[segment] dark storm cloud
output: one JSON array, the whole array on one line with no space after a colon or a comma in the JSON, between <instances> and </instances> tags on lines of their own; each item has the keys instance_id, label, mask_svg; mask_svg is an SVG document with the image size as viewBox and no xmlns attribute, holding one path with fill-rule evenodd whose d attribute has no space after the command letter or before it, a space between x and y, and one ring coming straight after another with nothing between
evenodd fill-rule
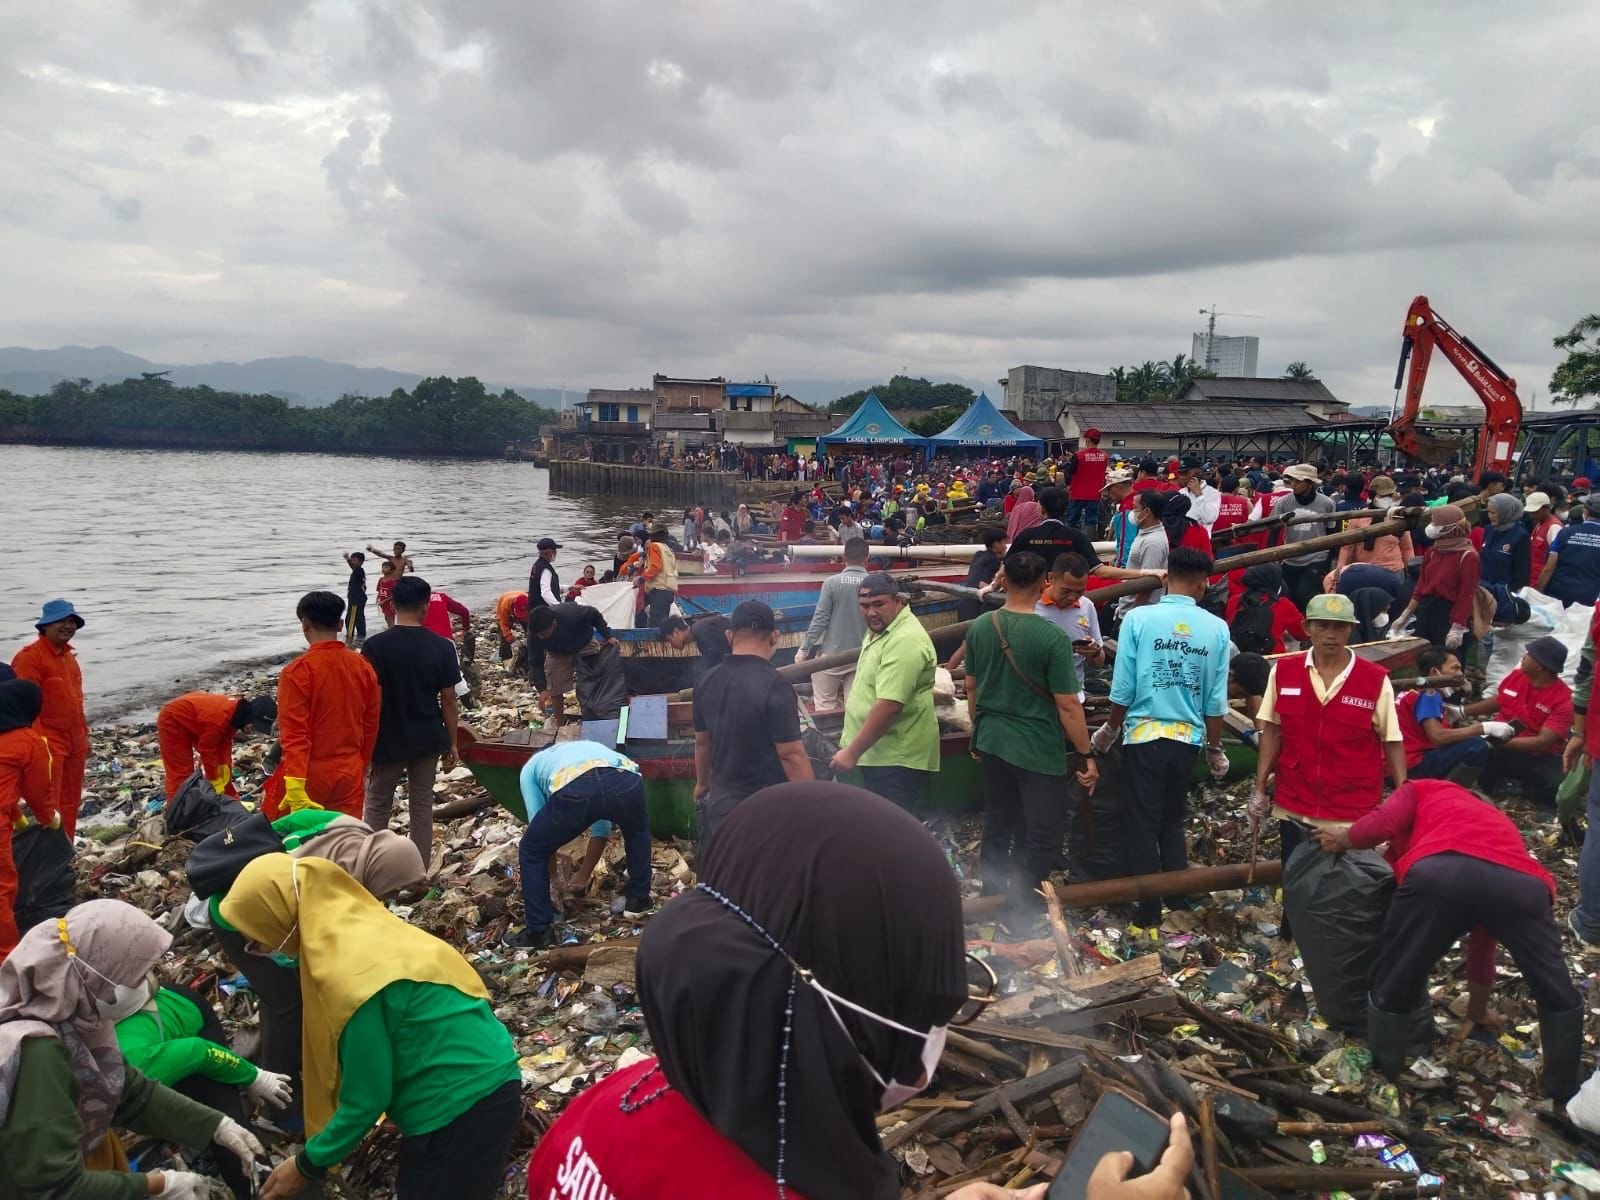
<instances>
[{"instance_id":1,"label":"dark storm cloud","mask_svg":"<svg viewBox=\"0 0 1600 1200\"><path fill-rule=\"evenodd\" d=\"M302 352L515 379L622 383L693 362L758 364L773 375L865 377L901 368L990 380L1023 359L1092 368L1186 351L1196 308L1213 302L1272 318L1234 331L1261 335L1263 372L1302 357L1359 401L1386 374L1405 302L1424 289L1527 381L1548 374L1550 333L1592 307L1592 215L1600 201L1600 113L1589 67L1600 18L1580 0L1529 10L1476 1L1437 6L1252 2L1229 6L923 2L735 4L731 0L531 6L522 0L119 0L69 0L48 13L0 9L0 123L26 191L7 197L7 219L27 230L0 314L38 344L94 338L173 360L204 343L210 357ZM137 292L141 307L84 311L95 297Z\"/></svg>"}]
</instances>

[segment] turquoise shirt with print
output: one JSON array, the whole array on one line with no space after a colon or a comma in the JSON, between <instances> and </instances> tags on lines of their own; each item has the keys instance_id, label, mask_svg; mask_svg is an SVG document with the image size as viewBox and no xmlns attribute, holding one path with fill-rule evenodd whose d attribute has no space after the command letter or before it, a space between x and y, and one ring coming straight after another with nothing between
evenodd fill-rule
<instances>
[{"instance_id":1,"label":"turquoise shirt with print","mask_svg":"<svg viewBox=\"0 0 1600 1200\"><path fill-rule=\"evenodd\" d=\"M1156 604L1135 608L1124 619L1119 636L1110 700L1126 709L1124 741L1138 742L1160 737L1202 745L1206 717L1221 717L1229 710L1227 693L1230 641L1227 623L1198 607L1193 597L1166 595Z\"/></svg>"},{"instance_id":2,"label":"turquoise shirt with print","mask_svg":"<svg viewBox=\"0 0 1600 1200\"><path fill-rule=\"evenodd\" d=\"M519 776L519 785L529 822L544 807L551 795L587 771L601 766L638 773L638 765L622 754L597 742L580 740L571 742L558 743L533 755L523 767ZM611 822L602 820L594 823L589 836L608 837L612 829Z\"/></svg>"}]
</instances>

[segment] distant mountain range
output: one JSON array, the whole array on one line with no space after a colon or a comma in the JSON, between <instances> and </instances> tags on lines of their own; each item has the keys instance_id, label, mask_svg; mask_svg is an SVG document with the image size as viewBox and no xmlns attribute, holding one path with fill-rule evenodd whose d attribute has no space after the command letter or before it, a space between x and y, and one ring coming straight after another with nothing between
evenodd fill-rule
<instances>
[{"instance_id":1,"label":"distant mountain range","mask_svg":"<svg viewBox=\"0 0 1600 1200\"><path fill-rule=\"evenodd\" d=\"M109 346L69 346L46 350L17 347L0 347L0 389L26 395L44 395L60 380L86 378L95 383L115 382L147 372L169 371L172 382L180 386L209 386L220 391L276 395L293 404L320 408L347 394L382 397L397 388L410 390L423 376L379 367L363 367L304 356L262 358L241 363L225 362L185 365L157 363ZM510 386L527 400L553 409L561 407L562 389L510 385L484 381L494 391ZM583 396L583 389L566 389L568 405Z\"/></svg>"},{"instance_id":2,"label":"distant mountain range","mask_svg":"<svg viewBox=\"0 0 1600 1200\"><path fill-rule=\"evenodd\" d=\"M88 378L93 383L117 382L146 372L169 371L171 380L179 386L209 386L220 391L276 395L293 404L320 408L344 395L383 396L398 388L410 390L423 376L379 367L364 367L305 356L262 358L248 361L178 365L152 361L110 346L67 346L54 349L0 347L0 389L24 395L44 395L60 380ZM885 379L830 379L800 378L779 380L780 389L807 404L824 407L840 396L885 383ZM509 386L529 401L559 410L564 392L558 388L521 386L484 380L495 392ZM936 382L957 382L1001 398L1005 389L995 383L941 376ZM583 398L587 387L565 388L567 406Z\"/></svg>"}]
</instances>

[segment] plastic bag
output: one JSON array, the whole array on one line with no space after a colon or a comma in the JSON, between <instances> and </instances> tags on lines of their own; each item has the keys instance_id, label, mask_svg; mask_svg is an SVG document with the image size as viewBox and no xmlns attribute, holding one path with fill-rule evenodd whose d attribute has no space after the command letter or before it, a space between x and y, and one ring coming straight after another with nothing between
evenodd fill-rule
<instances>
[{"instance_id":1,"label":"plastic bag","mask_svg":"<svg viewBox=\"0 0 1600 1200\"><path fill-rule=\"evenodd\" d=\"M1122 751L1119 745L1100 757L1101 775L1094 792L1085 801L1082 788L1073 780L1066 789L1069 820L1068 847L1068 876L1072 883L1088 882L1130 875L1122 825L1127 796L1123 784Z\"/></svg>"},{"instance_id":2,"label":"plastic bag","mask_svg":"<svg viewBox=\"0 0 1600 1200\"><path fill-rule=\"evenodd\" d=\"M1306 977L1312 986L1318 1011L1330 1026L1349 1032L1365 1033L1371 977L1382 945L1383 928L1395 884L1391 866L1375 852L1366 849L1327 854L1313 840L1298 845L1285 866L1282 883L1284 909L1290 921L1305 964Z\"/></svg>"},{"instance_id":3,"label":"plastic bag","mask_svg":"<svg viewBox=\"0 0 1600 1200\"><path fill-rule=\"evenodd\" d=\"M1580 651L1593 617L1593 607L1579 606L1566 610L1560 602L1526 586L1516 594L1529 605L1528 620L1518 624L1494 630L1492 650L1485 668L1486 686L1495 689L1504 676L1517 667L1528 644L1541 636L1556 635L1568 648L1567 664L1562 676L1570 686L1573 682Z\"/></svg>"},{"instance_id":4,"label":"plastic bag","mask_svg":"<svg viewBox=\"0 0 1600 1200\"><path fill-rule=\"evenodd\" d=\"M1580 755L1580 760L1558 786L1556 794L1558 820L1569 823L1584 812L1590 781L1590 763L1587 753Z\"/></svg>"},{"instance_id":5,"label":"plastic bag","mask_svg":"<svg viewBox=\"0 0 1600 1200\"><path fill-rule=\"evenodd\" d=\"M166 834L175 837L181 836L198 843L208 837L244 820L250 815L236 798L225 794L218 794L202 771L196 770L184 782L166 805L164 822Z\"/></svg>"},{"instance_id":6,"label":"plastic bag","mask_svg":"<svg viewBox=\"0 0 1600 1200\"><path fill-rule=\"evenodd\" d=\"M44 921L64 916L74 905L75 874L73 868L74 849L71 842L62 831L34 825L14 833L11 850L17 877L17 889L12 907L19 934Z\"/></svg>"},{"instance_id":7,"label":"plastic bag","mask_svg":"<svg viewBox=\"0 0 1600 1200\"><path fill-rule=\"evenodd\" d=\"M575 688L583 721L612 720L619 717L622 707L627 701L627 685L620 653L616 646L606 645L597 654L585 654L578 656L576 667Z\"/></svg>"}]
</instances>

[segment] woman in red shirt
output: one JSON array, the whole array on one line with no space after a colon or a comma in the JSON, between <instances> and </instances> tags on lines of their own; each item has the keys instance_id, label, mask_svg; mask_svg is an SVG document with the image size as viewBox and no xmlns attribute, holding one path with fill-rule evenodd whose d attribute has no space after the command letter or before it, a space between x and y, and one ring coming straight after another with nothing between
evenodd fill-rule
<instances>
[{"instance_id":1,"label":"woman in red shirt","mask_svg":"<svg viewBox=\"0 0 1600 1200\"><path fill-rule=\"evenodd\" d=\"M899 1168L882 1147L875 1119L929 1085L950 1025L974 1018L994 996L993 975L965 956L959 887L937 843L913 816L875 795L839 784L807 782L765 788L741 803L710 840L698 887L671 901L646 929L638 947L637 978L648 1031L659 1057L617 1072L576 1099L540 1142L528 1166L529 1198L612 1195L637 1200L767 1200L785 1196L798 1200L898 1200ZM955 1192L950 1200L980 1200L997 1194L988 1184L974 1184ZM1175 1127L1175 1150L1159 1171L1181 1167L1188 1138ZM1043 1195L1038 1187L1016 1195L1021 1200Z\"/></svg>"},{"instance_id":2,"label":"woman in red shirt","mask_svg":"<svg viewBox=\"0 0 1600 1200\"><path fill-rule=\"evenodd\" d=\"M1472 544L1463 509L1452 503L1432 509L1425 532L1432 543L1425 554L1420 576L1411 599L1389 631L1389 638L1405 637L1405 627L1414 612L1416 619L1412 633L1461 654L1476 640L1471 629L1475 596L1481 575L1480 556Z\"/></svg>"},{"instance_id":3,"label":"woman in red shirt","mask_svg":"<svg viewBox=\"0 0 1600 1200\"><path fill-rule=\"evenodd\" d=\"M1242 607L1259 605L1270 608L1270 649L1262 650L1258 646L1239 643L1240 650L1256 653L1281 653L1285 651L1284 636L1293 637L1300 646L1310 645L1301 611L1286 597L1282 595L1283 577L1282 567L1273 562L1249 568L1242 572L1241 589L1230 594L1225 611L1225 617L1231 630Z\"/></svg>"},{"instance_id":4,"label":"woman in red shirt","mask_svg":"<svg viewBox=\"0 0 1600 1200\"><path fill-rule=\"evenodd\" d=\"M1313 835L1324 851L1335 853L1352 848L1371 849L1386 842L1398 886L1385 923L1382 947L1373 974L1368 1042L1375 1064L1394 1078L1408 1062L1415 1006L1424 998L1432 966L1462 937L1467 935L1468 1020L1492 1029L1505 1023L1488 1009L1497 942L1506 944L1539 1009L1544 1094L1562 1105L1578 1089L1585 1009L1566 965L1561 934L1553 915L1554 879L1529 853L1516 825L1490 801L1448 780L1416 780L1400 785L1383 804L1345 830L1319 829Z\"/></svg>"}]
</instances>

